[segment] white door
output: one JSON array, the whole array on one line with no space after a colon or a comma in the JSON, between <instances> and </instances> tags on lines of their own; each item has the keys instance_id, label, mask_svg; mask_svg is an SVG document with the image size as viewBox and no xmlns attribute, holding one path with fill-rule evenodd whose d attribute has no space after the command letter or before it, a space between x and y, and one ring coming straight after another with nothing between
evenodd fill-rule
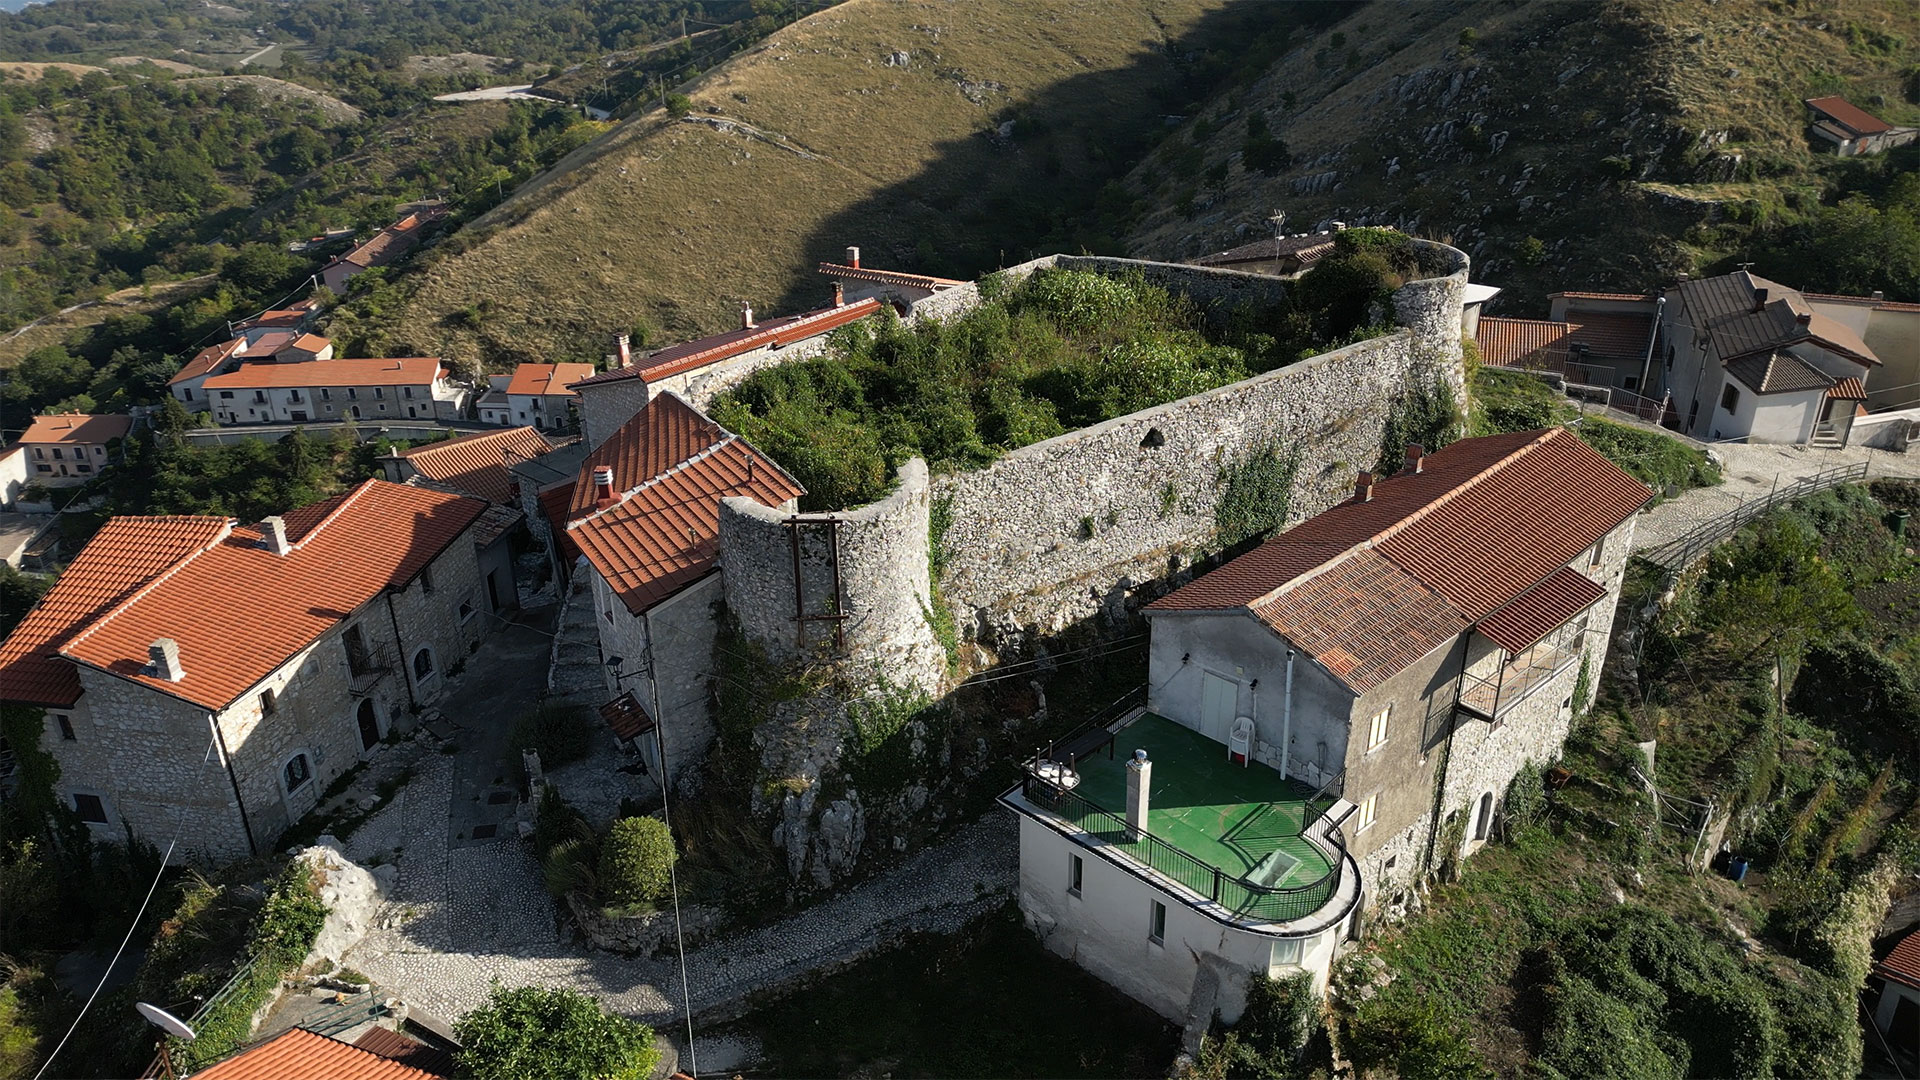
<instances>
[{"instance_id":1,"label":"white door","mask_svg":"<svg viewBox=\"0 0 1920 1080\"><path fill-rule=\"evenodd\" d=\"M1215 675L1210 672L1203 672L1203 684L1200 723L1200 732L1224 744L1227 740L1236 713L1239 684L1235 681Z\"/></svg>"}]
</instances>

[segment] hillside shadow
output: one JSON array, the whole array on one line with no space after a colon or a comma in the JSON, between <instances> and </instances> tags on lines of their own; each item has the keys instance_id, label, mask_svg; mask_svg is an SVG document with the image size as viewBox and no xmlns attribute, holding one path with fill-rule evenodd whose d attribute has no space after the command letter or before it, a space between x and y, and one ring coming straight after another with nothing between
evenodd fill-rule
<instances>
[{"instance_id":1,"label":"hillside shadow","mask_svg":"<svg viewBox=\"0 0 1920 1080\"><path fill-rule=\"evenodd\" d=\"M1118 183L1218 92L1255 81L1288 48L1319 27L1341 20L1356 4L1291 2L1229 4L1204 16L1176 40L1142 40L1130 65L1069 78L1026 100L987 94L980 126L968 136L935 144L932 163L908 180L887 186L827 219L804 243L807 262L840 261L847 246L861 245L865 265L966 279L1052 252L1125 255L1121 236L1145 207ZM825 282L808 274L796 280L773 310L793 311L818 306L829 289Z\"/></svg>"}]
</instances>

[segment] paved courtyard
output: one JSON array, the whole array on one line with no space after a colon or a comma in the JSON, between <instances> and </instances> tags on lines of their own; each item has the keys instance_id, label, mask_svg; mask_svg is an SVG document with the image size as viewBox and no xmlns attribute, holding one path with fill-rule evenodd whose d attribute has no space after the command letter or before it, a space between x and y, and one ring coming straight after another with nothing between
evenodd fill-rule
<instances>
[{"instance_id":1,"label":"paved courtyard","mask_svg":"<svg viewBox=\"0 0 1920 1080\"><path fill-rule=\"evenodd\" d=\"M1687 490L1653 508L1639 518L1632 545L1639 551L1688 536L1696 526L1739 507L1745 501L1764 498L1775 489L1829 469L1867 464L1870 477L1920 478L1920 453L1906 454L1857 447L1831 450L1764 444L1728 444L1714 444L1711 449L1723 459L1723 483L1715 487Z\"/></svg>"}]
</instances>

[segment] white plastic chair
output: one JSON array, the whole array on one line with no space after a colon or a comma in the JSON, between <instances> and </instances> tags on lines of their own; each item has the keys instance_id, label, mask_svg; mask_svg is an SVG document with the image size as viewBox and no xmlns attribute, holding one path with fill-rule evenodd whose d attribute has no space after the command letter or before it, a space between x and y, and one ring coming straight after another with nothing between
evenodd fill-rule
<instances>
[{"instance_id":1,"label":"white plastic chair","mask_svg":"<svg viewBox=\"0 0 1920 1080\"><path fill-rule=\"evenodd\" d=\"M1237 753L1244 768L1251 760L1251 745L1255 728L1253 721L1247 717L1239 717L1235 721L1231 731L1228 746L1230 761Z\"/></svg>"}]
</instances>

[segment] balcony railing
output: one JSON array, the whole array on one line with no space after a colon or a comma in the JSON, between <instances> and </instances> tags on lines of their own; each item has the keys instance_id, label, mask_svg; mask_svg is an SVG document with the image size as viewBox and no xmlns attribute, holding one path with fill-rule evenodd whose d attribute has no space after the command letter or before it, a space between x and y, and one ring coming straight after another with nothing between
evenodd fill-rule
<instances>
[{"instance_id":1,"label":"balcony railing","mask_svg":"<svg viewBox=\"0 0 1920 1080\"><path fill-rule=\"evenodd\" d=\"M1493 722L1526 699L1538 687L1551 680L1580 658L1582 651L1582 635L1574 634L1567 640L1536 646L1521 655L1507 658L1493 675L1480 675L1469 671L1463 676L1459 700L1460 710L1480 720Z\"/></svg>"}]
</instances>

